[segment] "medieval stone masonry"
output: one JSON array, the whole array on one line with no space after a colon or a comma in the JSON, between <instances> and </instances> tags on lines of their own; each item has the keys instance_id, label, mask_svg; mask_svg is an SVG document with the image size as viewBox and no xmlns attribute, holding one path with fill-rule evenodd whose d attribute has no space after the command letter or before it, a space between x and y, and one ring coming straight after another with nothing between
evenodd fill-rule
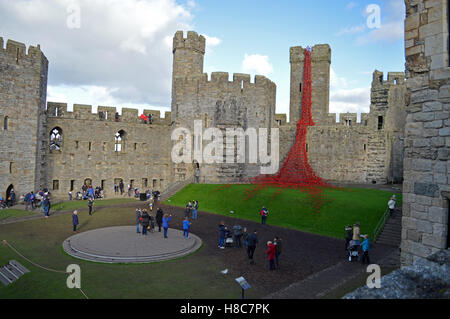
<instances>
[{"instance_id":1,"label":"medieval stone masonry","mask_svg":"<svg viewBox=\"0 0 450 319\"><path fill-rule=\"evenodd\" d=\"M117 120L115 107L99 106L97 113L92 113L91 106L74 104L73 112L68 112L66 104L50 102L45 105L48 63L40 48L30 47L27 55L25 45L9 40L5 49L1 37L0 66L0 191L3 196L13 186L18 195L47 186L55 197L65 197L68 191L76 192L86 183L104 187L107 196L114 196L113 185L120 182L144 189L154 188L163 191L176 183L192 180L196 167L200 168L200 183L245 182L248 178L259 175L261 163L249 163L249 138L245 144L245 161L238 154L238 144L233 140L225 141L223 154L233 154L235 161L211 164L193 157L192 162L175 164L172 160L172 148L182 137L171 138L175 129L185 128L194 133L194 121L201 123L203 130L216 127L224 133L228 129L267 129L269 136L268 145L275 128L280 130L280 161L284 159L294 143L296 125L301 109L303 70L303 47L290 48L291 85L290 122L285 114L275 114L276 84L263 76L256 76L253 80L248 74L230 74L216 71L210 75L203 73L205 38L191 31L185 36L181 30L173 38L173 80L171 110L161 119L159 111L145 110L144 115L153 114L153 123L141 121L137 110L124 108ZM403 156L405 109L405 92L404 73L389 72L386 79L382 72L374 71L370 113L362 115L359 123L356 114L341 114L338 123L335 114L329 114L329 100L331 49L326 43L312 47L312 114L316 125L308 130L308 154L311 165L319 176L332 181L366 183L402 182L403 176ZM194 150L205 150L209 142L200 137L184 141Z\"/></svg>"},{"instance_id":2,"label":"medieval stone masonry","mask_svg":"<svg viewBox=\"0 0 450 319\"><path fill-rule=\"evenodd\" d=\"M405 146L403 198L402 245L402 265L410 265L421 257L426 257L439 250L448 248L450 244L449 233L450 165L449 159L450 149L450 89L448 1L438 0L407 0L406 5L405 34L406 76L407 80Z\"/></svg>"}]
</instances>

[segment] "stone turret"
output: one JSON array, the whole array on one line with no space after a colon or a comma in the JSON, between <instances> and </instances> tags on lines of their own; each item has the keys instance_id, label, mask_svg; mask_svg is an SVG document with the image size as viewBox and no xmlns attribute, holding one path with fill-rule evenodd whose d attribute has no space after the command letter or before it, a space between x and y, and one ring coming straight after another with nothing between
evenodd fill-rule
<instances>
[{"instance_id":1,"label":"stone turret","mask_svg":"<svg viewBox=\"0 0 450 319\"><path fill-rule=\"evenodd\" d=\"M323 123L329 119L329 99L330 79L331 47L327 44L319 44L312 47L312 113L314 121ZM304 66L304 52L305 48L299 46L290 48L291 77L290 110L290 123L295 124L300 119L302 98Z\"/></svg>"},{"instance_id":2,"label":"stone turret","mask_svg":"<svg viewBox=\"0 0 450 319\"><path fill-rule=\"evenodd\" d=\"M187 32L187 38L184 37L183 31L177 31L173 39L173 71L172 94L172 120L175 121L178 115L178 111L176 99L176 87L175 83L177 78L197 75L201 75L203 72L204 59L206 40L203 36L199 36L196 32L192 31Z\"/></svg>"},{"instance_id":3,"label":"stone turret","mask_svg":"<svg viewBox=\"0 0 450 319\"><path fill-rule=\"evenodd\" d=\"M13 187L17 195L37 189L44 183L45 146L38 142L43 138L45 122L45 108L47 85L48 61L38 46L31 46L27 49L25 44L11 40L7 40L5 49L3 39L0 38L0 91L0 120L1 124L0 137L0 166L7 169L0 169L0 194L5 196L8 188Z\"/></svg>"}]
</instances>

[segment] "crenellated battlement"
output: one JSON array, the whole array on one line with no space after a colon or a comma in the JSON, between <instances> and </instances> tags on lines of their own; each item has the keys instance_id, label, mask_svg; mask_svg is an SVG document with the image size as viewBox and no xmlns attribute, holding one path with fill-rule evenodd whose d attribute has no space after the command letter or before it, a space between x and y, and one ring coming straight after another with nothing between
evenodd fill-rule
<instances>
[{"instance_id":1,"label":"crenellated battlement","mask_svg":"<svg viewBox=\"0 0 450 319\"><path fill-rule=\"evenodd\" d=\"M202 36L193 31L187 31L187 37L184 37L184 31L177 31L173 39L173 50L174 54L177 49L192 49L190 50L198 51L203 54L205 53L206 41L205 37Z\"/></svg>"},{"instance_id":2,"label":"crenellated battlement","mask_svg":"<svg viewBox=\"0 0 450 319\"><path fill-rule=\"evenodd\" d=\"M331 63L331 47L327 44L319 44L312 47L312 62L318 62L323 61ZM305 49L302 46L290 47L290 63L300 63L304 62L304 53Z\"/></svg>"},{"instance_id":3,"label":"crenellated battlement","mask_svg":"<svg viewBox=\"0 0 450 319\"><path fill-rule=\"evenodd\" d=\"M373 73L372 89L373 88L388 87L392 85L404 85L405 83L405 73L403 72L388 72L388 77L386 81L384 78L384 73L380 71L376 70Z\"/></svg>"},{"instance_id":4,"label":"crenellated battlement","mask_svg":"<svg viewBox=\"0 0 450 319\"><path fill-rule=\"evenodd\" d=\"M227 85L229 88L233 88L244 91L249 90L256 88L263 88L271 90L276 90L276 84L272 81L266 77L261 75L256 75L254 78L254 82L251 82L251 75L247 74L237 73L233 74L233 79L231 82L229 79L229 72L212 72L208 81L208 74L204 73L200 75L195 75L183 76L175 77L175 81L179 88L192 84L196 84L200 83L206 86L210 87Z\"/></svg>"},{"instance_id":5,"label":"crenellated battlement","mask_svg":"<svg viewBox=\"0 0 450 319\"><path fill-rule=\"evenodd\" d=\"M60 118L81 120L115 122L115 116L116 112L120 112L114 107L102 106L98 106L97 113L93 113L93 109L91 105L75 104L74 103L72 112L68 111L68 107L67 103L47 102L47 118ZM122 113L119 117L119 122L142 124L138 109L122 108ZM143 114L147 115L152 114L152 125L170 125L171 122L170 117L170 112L165 112L165 117L161 117L161 112L156 110L149 110L145 109Z\"/></svg>"},{"instance_id":6,"label":"crenellated battlement","mask_svg":"<svg viewBox=\"0 0 450 319\"><path fill-rule=\"evenodd\" d=\"M8 39L6 43L6 49L4 46L4 39L0 36L0 54L7 54L13 57L18 61L25 58L34 59L38 56L40 58L43 54L40 49L40 45L34 46L29 46L27 51L27 46L23 43Z\"/></svg>"}]
</instances>

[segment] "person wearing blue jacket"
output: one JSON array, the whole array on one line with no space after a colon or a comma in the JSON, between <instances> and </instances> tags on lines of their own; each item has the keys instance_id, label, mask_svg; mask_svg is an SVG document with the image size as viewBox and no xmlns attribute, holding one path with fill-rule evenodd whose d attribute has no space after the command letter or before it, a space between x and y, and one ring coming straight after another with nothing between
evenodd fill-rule
<instances>
[{"instance_id":1,"label":"person wearing blue jacket","mask_svg":"<svg viewBox=\"0 0 450 319\"><path fill-rule=\"evenodd\" d=\"M169 223L172 219L172 215L169 215L165 214L162 220L163 224L164 234L164 238L168 238L167 235L168 230L169 226Z\"/></svg>"},{"instance_id":2,"label":"person wearing blue jacket","mask_svg":"<svg viewBox=\"0 0 450 319\"><path fill-rule=\"evenodd\" d=\"M368 235L365 235L364 238L363 242L361 243L361 247L363 251L363 255L361 261L364 264L367 260L367 264L370 264L369 252L370 250L370 241Z\"/></svg>"},{"instance_id":3,"label":"person wearing blue jacket","mask_svg":"<svg viewBox=\"0 0 450 319\"><path fill-rule=\"evenodd\" d=\"M73 230L75 233L79 233L77 231L77 226L79 223L78 215L78 211L75 210L73 213L72 217L73 219Z\"/></svg>"},{"instance_id":4,"label":"person wearing blue jacket","mask_svg":"<svg viewBox=\"0 0 450 319\"><path fill-rule=\"evenodd\" d=\"M188 217L185 217L184 221L183 222L183 238L188 239L189 237L189 232L191 224L189 221Z\"/></svg>"}]
</instances>

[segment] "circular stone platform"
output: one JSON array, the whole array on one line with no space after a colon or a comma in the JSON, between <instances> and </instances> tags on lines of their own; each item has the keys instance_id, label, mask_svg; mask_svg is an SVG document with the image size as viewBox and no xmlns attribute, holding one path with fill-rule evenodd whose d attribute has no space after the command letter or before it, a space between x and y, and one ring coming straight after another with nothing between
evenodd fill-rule
<instances>
[{"instance_id":1,"label":"circular stone platform","mask_svg":"<svg viewBox=\"0 0 450 319\"><path fill-rule=\"evenodd\" d=\"M184 239L181 231L173 229L168 230L168 239L164 239L163 234L157 231L153 233L148 232L147 237L136 233L136 226L122 226L120 227L115 227L92 230L77 234L65 240L63 244L63 250L73 257L94 262L107 263L146 263L167 260L184 256L192 253L198 250L202 245L201 239L193 234L189 234L189 239Z\"/></svg>"}]
</instances>

